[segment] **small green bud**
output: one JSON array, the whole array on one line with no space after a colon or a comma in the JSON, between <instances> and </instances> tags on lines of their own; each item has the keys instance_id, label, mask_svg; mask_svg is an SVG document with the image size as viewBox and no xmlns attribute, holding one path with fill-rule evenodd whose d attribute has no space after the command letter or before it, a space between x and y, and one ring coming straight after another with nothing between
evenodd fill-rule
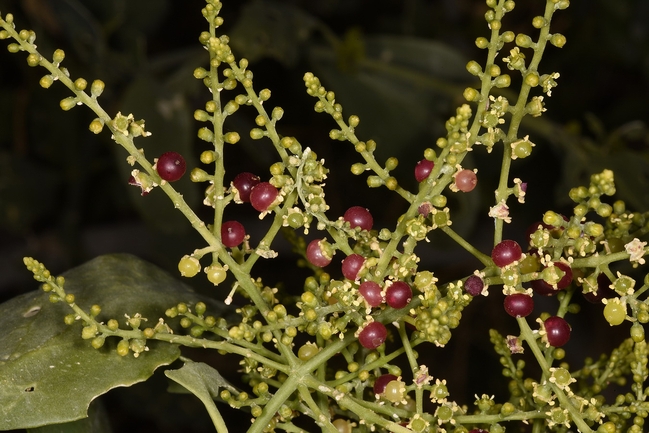
<instances>
[{"instance_id":1,"label":"small green bud","mask_svg":"<svg viewBox=\"0 0 649 433\"><path fill-rule=\"evenodd\" d=\"M99 97L103 92L105 87L105 83L101 80L94 80L91 85L91 96L95 98Z\"/></svg>"},{"instance_id":2,"label":"small green bud","mask_svg":"<svg viewBox=\"0 0 649 433\"><path fill-rule=\"evenodd\" d=\"M203 127L198 130L198 132L197 136L202 140L211 143L214 138L214 134L213 133L210 129L206 127Z\"/></svg>"},{"instance_id":3,"label":"small green bud","mask_svg":"<svg viewBox=\"0 0 649 433\"><path fill-rule=\"evenodd\" d=\"M515 34L511 31L506 31L501 34L501 40L506 43L511 43L515 38Z\"/></svg>"},{"instance_id":4,"label":"small green bud","mask_svg":"<svg viewBox=\"0 0 649 433\"><path fill-rule=\"evenodd\" d=\"M502 25L501 21L497 20L492 20L494 21L490 21L489 24L490 29L495 30L500 30L500 29Z\"/></svg>"},{"instance_id":5,"label":"small green bud","mask_svg":"<svg viewBox=\"0 0 649 433\"><path fill-rule=\"evenodd\" d=\"M216 158L215 152L211 150L206 150L201 153L200 157L200 161L205 164L210 164L214 162Z\"/></svg>"},{"instance_id":6,"label":"small green bud","mask_svg":"<svg viewBox=\"0 0 649 433\"><path fill-rule=\"evenodd\" d=\"M54 51L53 56L53 64L54 62L57 66L64 60L65 56L65 52L63 50L59 49L58 49Z\"/></svg>"},{"instance_id":7,"label":"small green bud","mask_svg":"<svg viewBox=\"0 0 649 433\"><path fill-rule=\"evenodd\" d=\"M395 177L389 176L385 181L385 185L389 190L393 191L397 189L398 187L398 182Z\"/></svg>"},{"instance_id":8,"label":"small green bud","mask_svg":"<svg viewBox=\"0 0 649 433\"><path fill-rule=\"evenodd\" d=\"M547 25L547 20L542 16L537 16L533 18L532 23L533 27L539 29Z\"/></svg>"},{"instance_id":9,"label":"small green bud","mask_svg":"<svg viewBox=\"0 0 649 433\"><path fill-rule=\"evenodd\" d=\"M77 105L77 99L74 97L69 97L62 99L60 102L60 107L65 111L67 111L73 108Z\"/></svg>"},{"instance_id":10,"label":"small green bud","mask_svg":"<svg viewBox=\"0 0 649 433\"><path fill-rule=\"evenodd\" d=\"M67 293L69 294L66 294L64 299L66 303L71 304L73 304L75 300L75 298L74 294L73 294Z\"/></svg>"},{"instance_id":11,"label":"small green bud","mask_svg":"<svg viewBox=\"0 0 649 433\"><path fill-rule=\"evenodd\" d=\"M99 305L95 304L91 306L90 311L90 315L93 317L95 317L99 315L101 311L101 307Z\"/></svg>"},{"instance_id":12,"label":"small green bud","mask_svg":"<svg viewBox=\"0 0 649 433\"><path fill-rule=\"evenodd\" d=\"M348 122L349 126L353 128L357 127L360 122L360 118L356 115L351 115L348 120Z\"/></svg>"},{"instance_id":13,"label":"small green bud","mask_svg":"<svg viewBox=\"0 0 649 433\"><path fill-rule=\"evenodd\" d=\"M535 87L538 86L540 80L538 74L535 72L531 72L526 75L525 74L524 82L531 87Z\"/></svg>"},{"instance_id":14,"label":"small green bud","mask_svg":"<svg viewBox=\"0 0 649 433\"><path fill-rule=\"evenodd\" d=\"M87 85L88 84L86 80L82 78L78 78L78 79L74 81L74 85L76 89L80 91L84 91L86 89Z\"/></svg>"},{"instance_id":15,"label":"small green bud","mask_svg":"<svg viewBox=\"0 0 649 433\"><path fill-rule=\"evenodd\" d=\"M54 80L51 75L45 75L40 79L39 83L41 86L42 87L46 89L50 87L53 84Z\"/></svg>"},{"instance_id":16,"label":"small green bud","mask_svg":"<svg viewBox=\"0 0 649 433\"><path fill-rule=\"evenodd\" d=\"M238 132L232 131L233 132L229 132L224 135L224 141L227 143L231 144L235 144L240 141L240 136Z\"/></svg>"},{"instance_id":17,"label":"small green bud","mask_svg":"<svg viewBox=\"0 0 649 433\"><path fill-rule=\"evenodd\" d=\"M365 170L365 165L361 163L356 163L351 166L351 171L354 175L358 175L362 174Z\"/></svg>"},{"instance_id":18,"label":"small green bud","mask_svg":"<svg viewBox=\"0 0 649 433\"><path fill-rule=\"evenodd\" d=\"M509 75L508 74L504 74L497 77L493 80L493 84L498 88L504 88L509 87L511 83L511 79Z\"/></svg>"},{"instance_id":19,"label":"small green bud","mask_svg":"<svg viewBox=\"0 0 649 433\"><path fill-rule=\"evenodd\" d=\"M198 109L194 111L194 119L201 122L205 122L210 120L213 118L206 111L199 109Z\"/></svg>"},{"instance_id":20,"label":"small green bud","mask_svg":"<svg viewBox=\"0 0 649 433\"><path fill-rule=\"evenodd\" d=\"M463 96L467 101L471 102L478 101L480 98L480 93L475 89L471 87L467 87L463 92Z\"/></svg>"},{"instance_id":21,"label":"small green bud","mask_svg":"<svg viewBox=\"0 0 649 433\"><path fill-rule=\"evenodd\" d=\"M209 113L215 113L218 107L215 101L211 100L209 101L207 101L205 105L205 110Z\"/></svg>"},{"instance_id":22,"label":"small green bud","mask_svg":"<svg viewBox=\"0 0 649 433\"><path fill-rule=\"evenodd\" d=\"M281 107L277 106L272 110L272 114L271 115L273 120L278 121L282 118L284 114L284 110Z\"/></svg>"},{"instance_id":23,"label":"small green bud","mask_svg":"<svg viewBox=\"0 0 649 433\"><path fill-rule=\"evenodd\" d=\"M92 325L88 326L83 327L82 332L82 339L90 339L95 337L97 332L97 330L96 326Z\"/></svg>"},{"instance_id":24,"label":"small green bud","mask_svg":"<svg viewBox=\"0 0 649 433\"><path fill-rule=\"evenodd\" d=\"M19 44L15 43L12 43L8 45L7 48L10 53L16 53L22 50L22 48Z\"/></svg>"},{"instance_id":25,"label":"small green bud","mask_svg":"<svg viewBox=\"0 0 649 433\"><path fill-rule=\"evenodd\" d=\"M501 73L500 67L497 65L493 64L489 66L488 71L489 75L494 78L500 75Z\"/></svg>"},{"instance_id":26,"label":"small green bud","mask_svg":"<svg viewBox=\"0 0 649 433\"><path fill-rule=\"evenodd\" d=\"M512 0L506 0L503 6L505 10L505 11L510 12L515 8L515 2Z\"/></svg>"},{"instance_id":27,"label":"small green bud","mask_svg":"<svg viewBox=\"0 0 649 433\"><path fill-rule=\"evenodd\" d=\"M89 126L89 130L95 134L99 134L103 129L104 123L101 119L97 118L91 122Z\"/></svg>"},{"instance_id":28,"label":"small green bud","mask_svg":"<svg viewBox=\"0 0 649 433\"><path fill-rule=\"evenodd\" d=\"M197 167L196 167L191 170L190 175L190 179L191 181L196 183L201 182L205 182L210 180L213 178L208 173L201 169Z\"/></svg>"},{"instance_id":29,"label":"small green bud","mask_svg":"<svg viewBox=\"0 0 649 433\"><path fill-rule=\"evenodd\" d=\"M250 132L250 136L253 140L257 140L262 139L265 135L264 131L258 128L252 128Z\"/></svg>"},{"instance_id":30,"label":"small green bud","mask_svg":"<svg viewBox=\"0 0 649 433\"><path fill-rule=\"evenodd\" d=\"M644 327L639 323L635 322L632 326L630 332L631 338L632 338L634 342L639 343L643 341L644 341L645 335Z\"/></svg>"},{"instance_id":31,"label":"small green bud","mask_svg":"<svg viewBox=\"0 0 649 433\"><path fill-rule=\"evenodd\" d=\"M9 33L5 30L0 30L0 40L8 39L10 37ZM0 19L1 21L1 17Z\"/></svg>"},{"instance_id":32,"label":"small green bud","mask_svg":"<svg viewBox=\"0 0 649 433\"><path fill-rule=\"evenodd\" d=\"M39 65L41 60L42 59L40 55L32 53L30 54L29 54L27 58L27 62L29 66L34 67Z\"/></svg>"},{"instance_id":33,"label":"small green bud","mask_svg":"<svg viewBox=\"0 0 649 433\"><path fill-rule=\"evenodd\" d=\"M69 314L64 317L64 323L67 325L71 325L75 323L76 319L76 318L75 314Z\"/></svg>"},{"instance_id":34,"label":"small green bud","mask_svg":"<svg viewBox=\"0 0 649 433\"><path fill-rule=\"evenodd\" d=\"M479 63L473 60L472 60L467 63L466 68L469 73L475 76L478 76L482 74L482 69Z\"/></svg>"},{"instance_id":35,"label":"small green bud","mask_svg":"<svg viewBox=\"0 0 649 433\"><path fill-rule=\"evenodd\" d=\"M424 150L424 158L430 161L435 161L437 157L435 150L431 148L428 148Z\"/></svg>"},{"instance_id":36,"label":"small green bud","mask_svg":"<svg viewBox=\"0 0 649 433\"><path fill-rule=\"evenodd\" d=\"M398 165L398 159L394 157L391 157L387 159L385 164L385 168L387 171L391 171L395 169Z\"/></svg>"},{"instance_id":37,"label":"small green bud","mask_svg":"<svg viewBox=\"0 0 649 433\"><path fill-rule=\"evenodd\" d=\"M263 115L259 115L255 117L255 122L257 125L258 126L262 127L266 125L266 117Z\"/></svg>"},{"instance_id":38,"label":"small green bud","mask_svg":"<svg viewBox=\"0 0 649 433\"><path fill-rule=\"evenodd\" d=\"M533 47L534 43L530 36L521 33L516 36L515 42L517 46L524 48L528 48Z\"/></svg>"},{"instance_id":39,"label":"small green bud","mask_svg":"<svg viewBox=\"0 0 649 433\"><path fill-rule=\"evenodd\" d=\"M119 327L118 321L114 319L110 319L107 323L107 327L112 331L116 331Z\"/></svg>"},{"instance_id":40,"label":"small green bud","mask_svg":"<svg viewBox=\"0 0 649 433\"><path fill-rule=\"evenodd\" d=\"M208 76L208 71L205 69L201 67L199 67L194 70L193 74L196 79L203 79Z\"/></svg>"},{"instance_id":41,"label":"small green bud","mask_svg":"<svg viewBox=\"0 0 649 433\"><path fill-rule=\"evenodd\" d=\"M561 34L557 33L551 36L550 41L551 44L558 48L562 48L566 43L567 41L565 36Z\"/></svg>"},{"instance_id":42,"label":"small green bud","mask_svg":"<svg viewBox=\"0 0 649 433\"><path fill-rule=\"evenodd\" d=\"M480 49L484 49L488 48L489 44L489 41L484 37L478 37L475 41L475 45Z\"/></svg>"},{"instance_id":43,"label":"small green bud","mask_svg":"<svg viewBox=\"0 0 649 433\"><path fill-rule=\"evenodd\" d=\"M266 101L270 98L271 94L271 91L268 89L262 89L259 93L259 97L262 101Z\"/></svg>"},{"instance_id":44,"label":"small green bud","mask_svg":"<svg viewBox=\"0 0 649 433\"><path fill-rule=\"evenodd\" d=\"M124 339L119 342L117 346L116 351L119 356L125 356L129 353L129 349L130 345L128 340Z\"/></svg>"},{"instance_id":45,"label":"small green bud","mask_svg":"<svg viewBox=\"0 0 649 433\"><path fill-rule=\"evenodd\" d=\"M238 110L240 105L235 101L231 99L225 106L223 110L226 115L231 115L235 113Z\"/></svg>"},{"instance_id":46,"label":"small green bud","mask_svg":"<svg viewBox=\"0 0 649 433\"><path fill-rule=\"evenodd\" d=\"M96 337L91 341L91 345L94 349L98 349L100 348L104 345L105 341L105 337L101 336L97 337Z\"/></svg>"}]
</instances>

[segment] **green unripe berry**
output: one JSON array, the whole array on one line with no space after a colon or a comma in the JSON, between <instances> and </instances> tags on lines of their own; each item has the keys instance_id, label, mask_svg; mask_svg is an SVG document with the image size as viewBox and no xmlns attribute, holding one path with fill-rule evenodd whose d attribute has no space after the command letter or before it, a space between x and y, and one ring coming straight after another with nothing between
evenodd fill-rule
<instances>
[{"instance_id":1,"label":"green unripe berry","mask_svg":"<svg viewBox=\"0 0 649 433\"><path fill-rule=\"evenodd\" d=\"M626 307L620 302L618 298L613 298L608 300L603 312L605 318L610 325L613 326L619 325L625 321L626 315Z\"/></svg>"},{"instance_id":2,"label":"green unripe berry","mask_svg":"<svg viewBox=\"0 0 649 433\"><path fill-rule=\"evenodd\" d=\"M513 153L517 158L521 158L522 159L527 157L531 155L533 145L528 141L521 141L514 144L513 149Z\"/></svg>"},{"instance_id":3,"label":"green unripe berry","mask_svg":"<svg viewBox=\"0 0 649 433\"><path fill-rule=\"evenodd\" d=\"M312 343L307 343L305 344L299 348L298 353L298 358L303 361L307 361L317 354L319 351L318 346Z\"/></svg>"},{"instance_id":4,"label":"green unripe berry","mask_svg":"<svg viewBox=\"0 0 649 433\"><path fill-rule=\"evenodd\" d=\"M227 270L223 267L219 265L212 265L206 268L205 267L205 272L209 281L213 283L215 286L221 283L226 279L227 275Z\"/></svg>"},{"instance_id":5,"label":"green unripe berry","mask_svg":"<svg viewBox=\"0 0 649 433\"><path fill-rule=\"evenodd\" d=\"M190 278L195 276L201 269L200 263L198 259L194 257L189 255L184 255L180 260L178 264L178 268L181 276Z\"/></svg>"}]
</instances>

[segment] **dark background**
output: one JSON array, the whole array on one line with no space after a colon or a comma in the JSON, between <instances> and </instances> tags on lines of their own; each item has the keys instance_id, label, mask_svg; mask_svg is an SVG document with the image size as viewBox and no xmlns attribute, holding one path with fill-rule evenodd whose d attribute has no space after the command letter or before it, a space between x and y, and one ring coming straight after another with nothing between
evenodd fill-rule
<instances>
[{"instance_id":1,"label":"dark background","mask_svg":"<svg viewBox=\"0 0 649 433\"><path fill-rule=\"evenodd\" d=\"M353 204L370 208L378 227L392 227L406 203L383 189L366 191L364 177L353 177L348 167L359 160L349 144L329 141L330 118L312 111L314 100L305 94L301 75L312 69L337 96L347 114L360 114L359 137L378 141L377 159L397 156L401 163L394 174L407 189L416 189L411 168L444 132L443 123L462 101L462 90L473 83L464 66L470 58L482 63L486 55L472 44L477 36L487 36L484 2L468 0L318 0L275 1L226 1L222 15L236 56L250 58L256 90L267 87L273 91L269 106L281 105L286 111L278 130L315 150L333 171L326 184L331 219ZM98 255L111 252L132 252L174 272L178 258L203 245L159 190L141 198L137 189L127 185L126 154L111 141L106 130L97 137L86 128L94 116L83 106L64 113L57 104L70 93L57 83L46 91L37 84L45 69L28 67L24 53L12 54L0 49L0 299L36 288L22 264L22 256L33 256L58 273ZM571 187L587 183L589 175L604 168L617 168L618 195L636 210L649 209L649 178L646 98L649 94L649 3L643 0L572 0L569 10L557 12L551 29L566 35L568 42L562 50L548 45L540 73L560 72L559 86L546 101L548 111L543 117L526 121L523 130L537 145L530 159L514 161L512 174L528 182L528 205L512 205L513 222L504 235L523 242L525 229L548 209L571 213L566 191ZM206 145L195 137L199 124L192 119L192 111L203 106L207 97L204 86L191 75L207 59L196 38L205 28L200 1L128 0L0 0L0 12L13 12L18 27L36 30L39 50L48 58L55 48L63 48L72 78L103 79L108 86L99 101L112 116L119 110L146 119L152 137L135 141L152 157L170 149L184 153L191 168ZM500 299L480 300L482 307L467 315L447 351L431 350L436 377L448 377L460 402L493 388L471 361L498 367L485 336L471 340L472 328L512 330L512 320L501 315ZM486 252L491 248L492 226L485 213L491 205L500 165L498 148L488 159L480 148L464 165L479 168L479 189L470 195L449 197L454 227ZM226 182L240 171L252 171L268 179L268 166L277 160L267 142L248 140L248 131L253 125L254 113L243 109L225 123L243 136L241 144L228 147ZM431 269L445 281L467 275L479 264L444 238L432 235L433 242L423 256L422 268ZM295 259L287 243L280 240L272 246L281 253L278 261L255 268L270 285L282 282L298 291L307 272L291 272ZM536 35L530 20L543 12L540 2L521 2L504 21L504 28ZM227 217L243 221L255 242L265 230L252 208L229 206ZM202 193L197 185L178 182L186 198L209 221L209 209L201 209ZM573 353L596 356L603 343L573 343ZM585 306L584 321L574 329L588 329L601 308ZM396 56L391 71L375 68L388 52ZM200 290L210 289L198 277L190 282ZM431 62L423 62L422 51L431 54ZM425 51L412 41L425 41Z\"/></svg>"}]
</instances>

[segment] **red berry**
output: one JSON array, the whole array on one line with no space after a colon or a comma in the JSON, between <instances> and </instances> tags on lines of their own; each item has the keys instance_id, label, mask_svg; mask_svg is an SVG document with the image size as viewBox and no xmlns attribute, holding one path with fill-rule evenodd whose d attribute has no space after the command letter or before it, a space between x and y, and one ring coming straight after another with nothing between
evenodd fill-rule
<instances>
[{"instance_id":1,"label":"red berry","mask_svg":"<svg viewBox=\"0 0 649 433\"><path fill-rule=\"evenodd\" d=\"M250 202L254 209L260 212L265 212L268 208L278 196L278 190L271 184L267 182L260 182L251 188L250 195Z\"/></svg>"},{"instance_id":2,"label":"red berry","mask_svg":"<svg viewBox=\"0 0 649 433\"><path fill-rule=\"evenodd\" d=\"M359 341L362 346L368 349L375 349L380 346L384 343L387 337L387 330L383 324L379 322L371 322L362 329L359 335Z\"/></svg>"},{"instance_id":3,"label":"red berry","mask_svg":"<svg viewBox=\"0 0 649 433\"><path fill-rule=\"evenodd\" d=\"M361 294L369 305L372 307L377 307L383 303L382 290L380 286L376 282L370 281L366 281L361 283L358 289Z\"/></svg>"},{"instance_id":4,"label":"red berry","mask_svg":"<svg viewBox=\"0 0 649 433\"><path fill-rule=\"evenodd\" d=\"M373 390L376 395L379 395L383 393L388 383L394 380L396 380L399 378L397 376L390 374L385 374L378 377L375 381L373 386Z\"/></svg>"},{"instance_id":5,"label":"red berry","mask_svg":"<svg viewBox=\"0 0 649 433\"><path fill-rule=\"evenodd\" d=\"M541 279L532 281L531 284L532 287L535 292L541 295L548 296L555 294L559 291L569 286L572 281L572 271L569 265L563 262L554 262L554 265L566 274L557 282L557 289L554 289L552 286Z\"/></svg>"},{"instance_id":6,"label":"red berry","mask_svg":"<svg viewBox=\"0 0 649 433\"><path fill-rule=\"evenodd\" d=\"M434 162L424 159L416 164L414 171L415 177L418 182L422 182L424 180L429 176L431 172L434 167Z\"/></svg>"},{"instance_id":7,"label":"red berry","mask_svg":"<svg viewBox=\"0 0 649 433\"><path fill-rule=\"evenodd\" d=\"M515 261L520 259L522 255L522 251L520 245L516 242L512 240L504 240L495 246L492 251L491 255L493 262L499 267L503 267L508 265Z\"/></svg>"},{"instance_id":8,"label":"red berry","mask_svg":"<svg viewBox=\"0 0 649 433\"><path fill-rule=\"evenodd\" d=\"M389 286L386 290L386 303L391 307L396 309L405 308L412 299L412 290L410 286L406 283L402 281L396 281Z\"/></svg>"},{"instance_id":9,"label":"red berry","mask_svg":"<svg viewBox=\"0 0 649 433\"><path fill-rule=\"evenodd\" d=\"M342 260L342 272L344 277L348 279L353 281L357 279L359 272L363 265L365 261L364 257L358 254L352 254Z\"/></svg>"},{"instance_id":10,"label":"red berry","mask_svg":"<svg viewBox=\"0 0 649 433\"><path fill-rule=\"evenodd\" d=\"M484 288L484 284L483 279L476 275L471 275L465 280L464 287L466 292L472 296L477 296L482 293L482 291Z\"/></svg>"},{"instance_id":11,"label":"red berry","mask_svg":"<svg viewBox=\"0 0 649 433\"><path fill-rule=\"evenodd\" d=\"M250 197L251 189L256 185L260 183L260 179L257 175L247 172L240 173L233 179L232 184L238 192L239 198L242 202L250 202Z\"/></svg>"},{"instance_id":12,"label":"red berry","mask_svg":"<svg viewBox=\"0 0 649 433\"><path fill-rule=\"evenodd\" d=\"M186 164L184 158L179 154L175 152L166 152L159 157L156 164L156 169L160 177L165 181L172 182L179 180L184 175L186 168Z\"/></svg>"},{"instance_id":13,"label":"red berry","mask_svg":"<svg viewBox=\"0 0 649 433\"><path fill-rule=\"evenodd\" d=\"M474 171L466 169L456 172L455 179L455 183L458 189L463 192L469 192L473 190L476 186L477 182L477 176Z\"/></svg>"},{"instance_id":14,"label":"red berry","mask_svg":"<svg viewBox=\"0 0 649 433\"><path fill-rule=\"evenodd\" d=\"M244 226L240 223L236 221L227 221L222 224L221 229L221 239L224 246L230 248L236 247L242 243L245 237L245 230Z\"/></svg>"},{"instance_id":15,"label":"red berry","mask_svg":"<svg viewBox=\"0 0 649 433\"><path fill-rule=\"evenodd\" d=\"M315 266L319 267L323 267L327 265L332 261L332 257L327 257L323 252L320 243L322 239L315 239L308 244L306 251L306 257L309 262Z\"/></svg>"},{"instance_id":16,"label":"red berry","mask_svg":"<svg viewBox=\"0 0 649 433\"><path fill-rule=\"evenodd\" d=\"M504 300L504 307L506 311L510 316L515 317L525 317L532 313L534 306L534 302L532 297L522 293L519 293L506 296Z\"/></svg>"},{"instance_id":17,"label":"red berry","mask_svg":"<svg viewBox=\"0 0 649 433\"><path fill-rule=\"evenodd\" d=\"M369 210L363 207L359 206L353 206L346 211L343 216L344 221L349 222L352 229L358 227L362 230L371 230L373 223L373 218Z\"/></svg>"},{"instance_id":18,"label":"red berry","mask_svg":"<svg viewBox=\"0 0 649 433\"><path fill-rule=\"evenodd\" d=\"M570 339L571 328L565 319L557 316L552 316L545 320L544 324L547 340L550 345L554 347L559 347L565 345Z\"/></svg>"}]
</instances>

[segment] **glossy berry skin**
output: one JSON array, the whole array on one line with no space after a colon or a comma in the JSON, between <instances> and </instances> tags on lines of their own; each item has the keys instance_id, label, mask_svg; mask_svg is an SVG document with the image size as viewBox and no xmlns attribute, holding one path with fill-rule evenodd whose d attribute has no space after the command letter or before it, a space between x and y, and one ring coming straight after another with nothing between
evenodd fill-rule
<instances>
[{"instance_id":1,"label":"glossy berry skin","mask_svg":"<svg viewBox=\"0 0 649 433\"><path fill-rule=\"evenodd\" d=\"M227 221L222 224L221 229L221 239L224 246L228 248L232 248L237 246L241 244L245 237L246 232L244 226L240 223L236 221Z\"/></svg>"},{"instance_id":2,"label":"glossy berry skin","mask_svg":"<svg viewBox=\"0 0 649 433\"><path fill-rule=\"evenodd\" d=\"M315 266L319 267L323 267L328 265L333 259L329 257L326 257L322 250L320 245L321 239L315 239L308 244L306 251L306 257L309 262Z\"/></svg>"},{"instance_id":3,"label":"glossy berry skin","mask_svg":"<svg viewBox=\"0 0 649 433\"><path fill-rule=\"evenodd\" d=\"M390 374L385 374L378 377L375 381L373 386L373 390L376 395L380 395L384 392L387 385L390 382L398 379L396 375Z\"/></svg>"},{"instance_id":4,"label":"glossy berry skin","mask_svg":"<svg viewBox=\"0 0 649 433\"><path fill-rule=\"evenodd\" d=\"M252 188L256 185L260 183L260 178L256 175L252 173L246 172L239 173L233 180L232 185L238 190L239 199L243 202L250 202L250 195Z\"/></svg>"},{"instance_id":5,"label":"glossy berry skin","mask_svg":"<svg viewBox=\"0 0 649 433\"><path fill-rule=\"evenodd\" d=\"M512 240L504 240L495 246L492 251L491 257L495 265L499 267L503 267L508 265L521 258L522 252L520 245L516 242Z\"/></svg>"},{"instance_id":6,"label":"glossy berry skin","mask_svg":"<svg viewBox=\"0 0 649 433\"><path fill-rule=\"evenodd\" d=\"M546 332L546 336L549 344L554 347L560 347L566 344L570 338L571 328L565 319L557 316L552 316L545 320L544 325Z\"/></svg>"},{"instance_id":7,"label":"glossy berry skin","mask_svg":"<svg viewBox=\"0 0 649 433\"><path fill-rule=\"evenodd\" d=\"M555 266L565 273L563 277L557 282L557 289L554 289L551 285L547 283L542 279L538 280L533 280L531 283L533 290L537 293L544 296L550 296L555 294L569 286L572 281L573 274L571 269L569 265L565 263L561 262L554 262L554 266Z\"/></svg>"},{"instance_id":8,"label":"glossy berry skin","mask_svg":"<svg viewBox=\"0 0 649 433\"><path fill-rule=\"evenodd\" d=\"M471 275L465 280L464 285L465 291L470 295L474 297L480 295L484 288L484 284L483 279L476 275Z\"/></svg>"},{"instance_id":9,"label":"glossy berry skin","mask_svg":"<svg viewBox=\"0 0 649 433\"><path fill-rule=\"evenodd\" d=\"M371 230L374 221L372 216L368 209L361 206L353 206L346 211L343 216L344 221L349 222L352 229L358 227L362 230Z\"/></svg>"},{"instance_id":10,"label":"glossy berry skin","mask_svg":"<svg viewBox=\"0 0 649 433\"><path fill-rule=\"evenodd\" d=\"M179 180L184 174L186 170L186 164L184 158L179 154L175 152L166 152L159 157L156 164L156 170L161 178L162 179L169 182L173 182Z\"/></svg>"},{"instance_id":11,"label":"glossy berry skin","mask_svg":"<svg viewBox=\"0 0 649 433\"><path fill-rule=\"evenodd\" d=\"M362 329L358 337L360 344L364 347L368 349L375 349L382 345L385 341L387 337L387 330L383 324L379 322L371 322Z\"/></svg>"},{"instance_id":12,"label":"glossy berry skin","mask_svg":"<svg viewBox=\"0 0 649 433\"><path fill-rule=\"evenodd\" d=\"M434 162L424 159L418 162L415 167L414 172L415 177L417 182L421 182L427 178L430 174L434 166Z\"/></svg>"},{"instance_id":13,"label":"glossy berry skin","mask_svg":"<svg viewBox=\"0 0 649 433\"><path fill-rule=\"evenodd\" d=\"M381 293L382 291L380 285L372 281L366 281L361 283L358 290L364 298L368 305L372 307L377 307L383 303L383 297Z\"/></svg>"},{"instance_id":14,"label":"glossy berry skin","mask_svg":"<svg viewBox=\"0 0 649 433\"><path fill-rule=\"evenodd\" d=\"M363 265L365 261L364 257L358 254L351 254L343 260L341 265L342 271L343 276L348 279L353 281L358 278L358 274Z\"/></svg>"},{"instance_id":15,"label":"glossy berry skin","mask_svg":"<svg viewBox=\"0 0 649 433\"><path fill-rule=\"evenodd\" d=\"M531 314L534 308L534 302L532 297L522 293L519 293L506 296L504 300L504 307L506 311L510 316L515 317L526 317Z\"/></svg>"},{"instance_id":16,"label":"glossy berry skin","mask_svg":"<svg viewBox=\"0 0 649 433\"><path fill-rule=\"evenodd\" d=\"M458 172L455 176L455 183L458 189L463 192L470 192L476 187L477 183L477 176L475 172L471 170L466 169Z\"/></svg>"},{"instance_id":17,"label":"glossy berry skin","mask_svg":"<svg viewBox=\"0 0 649 433\"><path fill-rule=\"evenodd\" d=\"M386 303L391 307L397 309L403 308L409 304L412 299L412 290L410 286L406 283L402 281L397 281L392 284L386 289Z\"/></svg>"},{"instance_id":18,"label":"glossy berry skin","mask_svg":"<svg viewBox=\"0 0 649 433\"><path fill-rule=\"evenodd\" d=\"M250 202L254 209L260 212L265 212L268 208L278 196L278 190L271 184L267 182L261 182L251 188L250 195Z\"/></svg>"}]
</instances>

